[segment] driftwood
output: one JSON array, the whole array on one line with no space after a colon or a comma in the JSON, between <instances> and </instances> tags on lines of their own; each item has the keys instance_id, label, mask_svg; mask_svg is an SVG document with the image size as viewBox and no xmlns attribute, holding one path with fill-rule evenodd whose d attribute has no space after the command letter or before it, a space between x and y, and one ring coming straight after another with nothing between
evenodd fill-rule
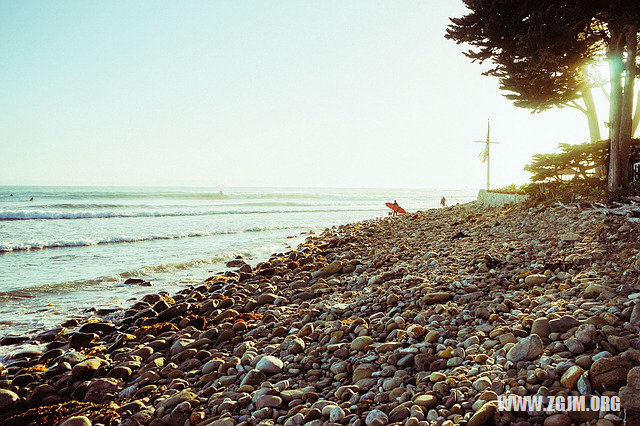
<instances>
[{"instance_id":1,"label":"driftwood","mask_svg":"<svg viewBox=\"0 0 640 426\"><path fill-rule=\"evenodd\" d=\"M571 203L567 204L560 202L562 201L557 201L556 204L561 207L568 210L581 210L581 207L576 203Z\"/></svg>"},{"instance_id":2,"label":"driftwood","mask_svg":"<svg viewBox=\"0 0 640 426\"><path fill-rule=\"evenodd\" d=\"M625 204L617 202L613 202L615 207L608 207L598 203L598 206L593 209L593 211L607 215L625 216L628 221L631 222L640 223L640 197L634 197L636 196L628 198L629 203Z\"/></svg>"},{"instance_id":3,"label":"driftwood","mask_svg":"<svg viewBox=\"0 0 640 426\"><path fill-rule=\"evenodd\" d=\"M613 202L614 207L609 207L602 203L594 202L589 203L592 207L589 209L582 209L578 203L565 204L559 201L556 204L561 207L568 210L580 210L586 212L600 213L601 214L608 215L625 216L628 222L640 223L640 197L634 196L630 196L627 204L617 202Z\"/></svg>"}]
</instances>

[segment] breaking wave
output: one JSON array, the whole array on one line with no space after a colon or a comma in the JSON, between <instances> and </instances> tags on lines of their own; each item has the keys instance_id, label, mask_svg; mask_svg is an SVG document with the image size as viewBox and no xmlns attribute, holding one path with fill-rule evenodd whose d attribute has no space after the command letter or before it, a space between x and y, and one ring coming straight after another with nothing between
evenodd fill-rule
<instances>
[{"instance_id":1,"label":"breaking wave","mask_svg":"<svg viewBox=\"0 0 640 426\"><path fill-rule=\"evenodd\" d=\"M139 211L135 212L117 211L78 211L74 212L58 211L35 211L31 210L17 211L8 211L0 212L0 221L39 220L62 220L83 219L106 218L156 217L197 216L222 215L257 214L307 213L308 212L355 212L378 211L381 209L337 209L332 209L267 210L221 210L161 211L157 210L153 211Z\"/></svg>"},{"instance_id":2,"label":"breaking wave","mask_svg":"<svg viewBox=\"0 0 640 426\"><path fill-rule=\"evenodd\" d=\"M216 235L235 234L245 232L259 232L277 230L283 230L301 228L301 226L254 226L246 228L233 228L200 232L152 235L132 236L118 236L101 239L92 239L69 241L71 240L51 241L42 241L19 243L0 244L0 253L57 248L82 247L111 244L142 242L143 241L166 240L195 237L204 237Z\"/></svg>"},{"instance_id":3,"label":"breaking wave","mask_svg":"<svg viewBox=\"0 0 640 426\"><path fill-rule=\"evenodd\" d=\"M0 301L27 299L36 297L40 294L60 293L66 291L75 291L89 288L93 290L96 286L105 284L116 285L123 285L124 280L131 277L152 278L160 274L168 274L183 270L222 263L237 256L250 257L254 253L246 252L235 252L209 258L199 259L176 263L169 263L147 266L133 270L87 280L69 281L58 283L47 284L31 287L0 292Z\"/></svg>"}]
</instances>

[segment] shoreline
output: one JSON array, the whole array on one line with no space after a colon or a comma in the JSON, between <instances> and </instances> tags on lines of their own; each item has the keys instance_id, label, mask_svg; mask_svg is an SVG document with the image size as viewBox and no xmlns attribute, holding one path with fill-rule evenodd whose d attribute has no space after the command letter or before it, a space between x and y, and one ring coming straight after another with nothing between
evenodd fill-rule
<instances>
[{"instance_id":1,"label":"shoreline","mask_svg":"<svg viewBox=\"0 0 640 426\"><path fill-rule=\"evenodd\" d=\"M50 321L43 327L21 326L19 330L14 329L5 333L0 330L0 363L19 347L13 349L13 345L3 344L3 338L24 340L26 345L30 344L38 333L49 328L57 327L63 322L72 318L82 322L92 317L96 317L106 320L114 320L113 314L126 311L137 299L141 299L148 294L154 292L164 292L170 294L197 285L213 274L221 274L230 269L225 264L237 257L241 257L251 264L257 263L269 259L271 252L260 248L254 248L254 253L239 251L231 255L218 258L216 263L208 263L210 259L198 259L188 260L182 263L191 263L195 265L188 268L178 268L173 271L173 276L169 276L167 272L150 273L144 270L151 268L161 269L170 268L174 264L165 264L145 266L133 271L128 270L86 280L73 281L53 284L44 284L40 287L68 286L73 288L72 295L100 284L107 284L122 289L129 299L111 304L107 303L92 303L87 299L85 304L81 306L77 314L65 313L63 319L57 314L51 318L58 318L58 323ZM309 235L319 231L320 227L312 228L300 227L301 232L281 237L278 244L273 244L283 250L290 250ZM18 301L21 297L39 297L32 295L33 288L26 288L0 292L0 297L12 297L12 292ZM142 278L144 282L153 282L152 286L124 283L129 278ZM33 307L33 314L53 305L43 302L37 307ZM8 320L6 324L7 328L14 327L13 321ZM38 348L37 342L32 343L31 348Z\"/></svg>"},{"instance_id":2,"label":"shoreline","mask_svg":"<svg viewBox=\"0 0 640 426\"><path fill-rule=\"evenodd\" d=\"M632 368L640 366L640 288L637 281L639 262L638 226L616 218L553 207L545 210L508 208L494 209L468 204L342 225L308 237L297 248L253 265L233 261L231 270L172 295L150 293L125 311L121 320L82 323L68 330L49 330L40 336L48 341L46 351L17 354L0 371L0 422L52 424L78 412L103 424L195 425L274 424L296 425L309 422L364 425L403 424L484 424L494 418L502 424L515 424L520 416L531 424L558 425L598 420L599 413L517 415L513 412L496 412L497 395L563 395L605 392L621 396L624 408L640 409ZM598 425L623 424L622 412L605 413ZM611 247L607 235L620 234L620 247Z\"/></svg>"},{"instance_id":3,"label":"shoreline","mask_svg":"<svg viewBox=\"0 0 640 426\"><path fill-rule=\"evenodd\" d=\"M224 268L222 261L242 254L250 264L277 251L289 250L281 246L288 244L295 246L299 241L285 238L310 229L321 231L326 227L375 217L388 210L383 203L389 195L381 192L348 190L320 191L302 188L263 191L243 190L227 192L224 200L209 201L218 193L185 190L165 191L155 189L131 192L98 188L94 190L75 188L71 191L54 187L13 192L18 199L35 196L35 203L1 203L0 210L11 217L13 209L32 220L3 222L6 231L0 249L15 251L0 254L0 285L0 338L7 334L30 335L36 330L52 328L63 322L68 314L84 309L118 306L126 309L131 303L130 298L143 296L151 290L138 291L121 283L131 276L153 281L152 291L166 290L172 293L183 289L182 278L195 283ZM397 190L404 207L413 210L437 206L442 194L431 190ZM452 190L444 194L455 203L475 199L476 191ZM50 216L53 211L68 216L101 216L91 220L40 220L35 217ZM212 209L227 213L212 216L192 215L177 217L176 213L197 213ZM0 345L0 353L4 355L11 351ZM120 217L112 217L114 212L127 213Z\"/></svg>"},{"instance_id":4,"label":"shoreline","mask_svg":"<svg viewBox=\"0 0 640 426\"><path fill-rule=\"evenodd\" d=\"M200 285L205 279L200 279L196 282L191 281L183 281L185 277L178 281L183 284L181 289L172 288L168 289L154 288L158 281L152 276L141 277L128 271L90 280L62 284L70 284L86 286L88 281L92 286L96 283L115 282L115 275L121 279L120 287L131 292L130 297L126 302L111 305L105 304L93 306L89 305L83 306L81 311L75 315L67 314L63 321L52 328L59 328L64 323L75 320L80 324L92 319L98 319L106 321L119 321L124 312L141 299L150 294L164 294L170 297L172 293ZM24 350L40 350L45 345L36 339L37 335L47 330L50 327L44 327L39 330L33 329L19 333L0 334L0 349L10 347L8 353L0 353L0 364L9 359L14 352L20 352ZM200 271L199 275L221 275L233 269L225 265L231 261L241 258L253 265L269 259L272 254L262 254L245 257L238 254L207 266L207 270L217 264L220 269L216 272L210 271L206 273ZM308 236L317 233L313 228L287 237L282 241L282 249L292 250L292 241L302 240ZM2 342L4 338L16 340L23 340L23 342L16 345L8 344ZM32 290L28 288L24 290L12 290L17 293ZM142 282L125 282L130 278L135 281L140 280ZM131 290L143 291L143 295ZM162 281L169 280L165 276ZM10 320L7 325L12 325ZM193 260L194 263L201 260Z\"/></svg>"}]
</instances>

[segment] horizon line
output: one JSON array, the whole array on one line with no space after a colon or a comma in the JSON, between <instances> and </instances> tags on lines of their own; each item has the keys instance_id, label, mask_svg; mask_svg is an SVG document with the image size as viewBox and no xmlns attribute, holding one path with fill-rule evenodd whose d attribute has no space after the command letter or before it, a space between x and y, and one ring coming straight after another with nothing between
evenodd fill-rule
<instances>
[{"instance_id":1,"label":"horizon line","mask_svg":"<svg viewBox=\"0 0 640 426\"><path fill-rule=\"evenodd\" d=\"M188 189L209 189L218 191L227 189L339 189L362 190L385 190L389 189L402 190L408 189L415 190L433 190L470 189L484 189L470 186L448 187L399 187L395 186L381 187L367 187L345 186L208 186L186 185L70 185L66 184L62 185L50 184L28 184L24 185L0 184L0 188L32 188L36 187L57 188L150 188L159 189L163 188Z\"/></svg>"}]
</instances>

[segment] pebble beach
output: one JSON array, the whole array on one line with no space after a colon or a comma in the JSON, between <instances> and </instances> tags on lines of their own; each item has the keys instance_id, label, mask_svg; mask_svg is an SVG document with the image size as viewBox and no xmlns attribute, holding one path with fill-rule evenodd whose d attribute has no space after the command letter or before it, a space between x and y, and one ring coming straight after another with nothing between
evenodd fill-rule
<instances>
[{"instance_id":1,"label":"pebble beach","mask_svg":"<svg viewBox=\"0 0 640 426\"><path fill-rule=\"evenodd\" d=\"M171 426L298 425L411 426L490 425L599 426L640 425L640 250L638 223L576 206L490 208L472 203L332 227L309 237L294 250L274 254L265 262L250 264L240 257L227 263L230 270L186 287L176 294L149 293L124 311L80 321L73 319L36 336L38 347L15 352L0 365L0 423L10 425L138 425ZM539 412L498 411L497 398L504 395L578 396L601 395L620 397L620 410Z\"/></svg>"}]
</instances>

